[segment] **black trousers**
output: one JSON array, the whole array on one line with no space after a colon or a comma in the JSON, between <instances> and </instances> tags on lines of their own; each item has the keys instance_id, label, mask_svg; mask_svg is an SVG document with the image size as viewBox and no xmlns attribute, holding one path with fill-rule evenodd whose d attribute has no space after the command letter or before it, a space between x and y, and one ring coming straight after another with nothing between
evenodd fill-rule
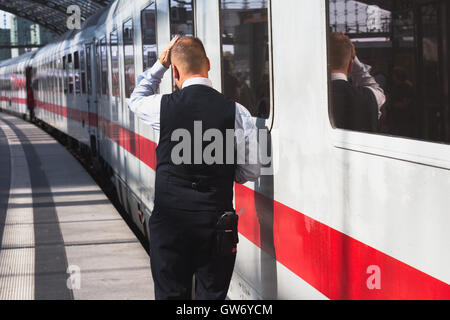
<instances>
[{"instance_id":1,"label":"black trousers","mask_svg":"<svg viewBox=\"0 0 450 320\"><path fill-rule=\"evenodd\" d=\"M201 213L197 212L181 211L170 209L155 208L150 219L149 227L150 243L150 258L156 300L192 300L192 279L195 274L195 299L200 300L224 300L227 294L236 258L236 254L224 257L219 257L214 254L215 225L221 214L208 212Z\"/></svg>"}]
</instances>

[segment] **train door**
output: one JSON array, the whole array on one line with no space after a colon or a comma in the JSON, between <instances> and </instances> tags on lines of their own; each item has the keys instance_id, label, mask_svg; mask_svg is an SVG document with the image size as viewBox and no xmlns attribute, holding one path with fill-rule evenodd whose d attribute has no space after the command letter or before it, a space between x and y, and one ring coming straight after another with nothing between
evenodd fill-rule
<instances>
[{"instance_id":1,"label":"train door","mask_svg":"<svg viewBox=\"0 0 450 320\"><path fill-rule=\"evenodd\" d=\"M140 37L140 42L138 38L136 43L141 45L136 45L136 69L138 74L152 67L158 58L158 45L157 40L158 34L157 30L164 30L163 28L157 29L158 18L156 20L157 10L155 1L151 1L142 8L140 14L140 25L137 37ZM130 174L135 174L138 178L136 182L136 192L142 202L141 214L145 217L149 217L150 213L153 209L155 172L150 163L156 163L156 154L149 152L146 160L141 159L138 163L138 171L130 172ZM138 120L135 120L135 128L141 138L139 149L143 150L150 149L155 146L158 141L152 127L145 124ZM160 19L159 23L164 23L164 19ZM164 77L169 81L169 74ZM169 32L164 36L168 39Z\"/></svg>"},{"instance_id":2,"label":"train door","mask_svg":"<svg viewBox=\"0 0 450 320\"><path fill-rule=\"evenodd\" d=\"M246 298L277 298L278 276L274 237L274 195L275 191L273 163L271 159L271 154L280 154L275 150L279 147L275 138L275 132L271 132L274 114L273 103L272 42L271 31L271 1L247 1L243 0L233 1L221 0L216 2L214 9L219 11L219 30L208 31L208 26L213 25L214 15L209 14L211 1L197 1L197 15L199 22L206 17L210 19L197 24L198 34L207 36L204 40L206 49L217 53L221 59L217 61L212 60L212 66L219 69L222 73L213 74L213 79L221 82L222 94L244 106L257 120L260 158L262 166L261 178L257 182L244 185L235 184L235 210L241 213L239 231L243 240L240 244L236 265L228 295L233 299ZM261 238L260 247L251 244L255 233ZM257 154L249 155L248 160L254 161ZM247 284L252 284L252 288Z\"/></svg>"},{"instance_id":3,"label":"train door","mask_svg":"<svg viewBox=\"0 0 450 320\"><path fill-rule=\"evenodd\" d=\"M70 136L79 139L80 135L81 127L81 123L77 122L78 118L77 116L79 112L78 107L76 103L75 91L74 86L74 76L75 72L74 65L74 54L69 51L66 55L66 66L67 86L66 99L67 107L70 112L67 119L67 131Z\"/></svg>"},{"instance_id":4,"label":"train door","mask_svg":"<svg viewBox=\"0 0 450 320\"><path fill-rule=\"evenodd\" d=\"M99 129L98 131L99 125L97 112L98 108L97 89L96 90L97 82L93 80L93 75L95 75L95 67L97 64L95 60L96 56L92 53L94 49L93 43L85 44L86 60L86 83L87 103L89 119L89 131L91 151L95 157L98 151L98 142Z\"/></svg>"},{"instance_id":5,"label":"train door","mask_svg":"<svg viewBox=\"0 0 450 320\"><path fill-rule=\"evenodd\" d=\"M98 73L97 99L98 103L97 106L98 110L97 113L101 120L104 121L102 130L105 128L110 127L116 119L116 113L114 107L111 103L110 95L109 76L108 53L108 38L106 34L96 43L97 64L96 65ZM113 168L116 168L116 157L110 160ZM114 130L112 138L114 140L117 136L115 126L111 126ZM116 149L114 144L112 144L113 148ZM109 130L107 135L110 135Z\"/></svg>"},{"instance_id":6,"label":"train door","mask_svg":"<svg viewBox=\"0 0 450 320\"><path fill-rule=\"evenodd\" d=\"M127 129L127 134L124 135L127 140L128 151L125 155L124 159L126 168L126 181L128 188L128 201L129 211L133 220L143 233L146 232L144 224L150 213L153 208L154 172L150 165L154 145L148 142L155 140L153 131L151 127L139 121L135 114L129 111L127 104L127 99L135 85L136 76L151 67L157 61L156 27L156 3L153 1L148 1L141 9L139 14L133 22L126 21L123 27L124 58L125 72L127 78L125 78L125 98L123 106L123 122ZM147 150L145 159L139 157L144 154L143 149Z\"/></svg>"},{"instance_id":7,"label":"train door","mask_svg":"<svg viewBox=\"0 0 450 320\"><path fill-rule=\"evenodd\" d=\"M34 105L35 107L34 101L34 97L32 85L32 78L33 70L31 66L30 66L26 68L26 91L27 95L26 99L27 103L27 107L29 111L29 116L32 121L34 117Z\"/></svg>"},{"instance_id":8,"label":"train door","mask_svg":"<svg viewBox=\"0 0 450 320\"><path fill-rule=\"evenodd\" d=\"M122 128L121 144L125 147L119 150L120 169L121 169L120 175L126 185L133 189L134 184L134 175L128 173L129 170L134 168L136 165L134 159L127 153L136 154L136 140L134 139L135 125L135 118L128 108L128 103L135 86L135 71L134 32L135 28L133 18L131 17L125 20L122 25L122 38L121 36L123 62L122 67L124 78L122 82L123 86L123 93L122 98L118 106L119 122ZM124 207L130 212L129 201L125 201L127 198L127 191L125 188L121 188L120 192Z\"/></svg>"}]
</instances>

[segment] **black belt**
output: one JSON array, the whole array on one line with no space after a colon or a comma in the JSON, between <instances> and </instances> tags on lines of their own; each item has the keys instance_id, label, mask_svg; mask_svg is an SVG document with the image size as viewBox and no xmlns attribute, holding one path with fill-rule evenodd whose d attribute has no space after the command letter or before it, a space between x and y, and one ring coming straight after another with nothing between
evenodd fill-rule
<instances>
[{"instance_id":1,"label":"black belt","mask_svg":"<svg viewBox=\"0 0 450 320\"><path fill-rule=\"evenodd\" d=\"M169 172L169 182L175 185L180 186L198 191L210 191L214 188L217 188L217 181L221 181L221 178L204 178L190 177L190 176L178 173Z\"/></svg>"}]
</instances>

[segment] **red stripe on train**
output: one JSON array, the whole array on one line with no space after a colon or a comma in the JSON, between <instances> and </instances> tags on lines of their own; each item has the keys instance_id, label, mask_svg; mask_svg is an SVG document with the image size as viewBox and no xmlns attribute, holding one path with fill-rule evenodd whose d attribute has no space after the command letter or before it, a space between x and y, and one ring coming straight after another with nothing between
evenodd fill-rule
<instances>
[{"instance_id":1,"label":"red stripe on train","mask_svg":"<svg viewBox=\"0 0 450 320\"><path fill-rule=\"evenodd\" d=\"M154 170L156 170L156 149L157 145L152 141L105 118L99 116L99 129L112 140L118 144L141 161Z\"/></svg>"},{"instance_id":2,"label":"red stripe on train","mask_svg":"<svg viewBox=\"0 0 450 320\"><path fill-rule=\"evenodd\" d=\"M312 219L276 201L270 199L242 185L236 185L236 197L235 202L237 211L244 209L239 222L239 232L248 239L330 299L450 299L450 286L445 283L422 272L326 225ZM370 290L367 284L372 271L368 275L368 269L372 266L380 267L381 283L380 289Z\"/></svg>"},{"instance_id":3,"label":"red stripe on train","mask_svg":"<svg viewBox=\"0 0 450 320\"><path fill-rule=\"evenodd\" d=\"M11 100L12 104L13 103L24 104L26 105L27 103L27 99L23 98L11 97L11 99L10 98L5 96L1 96L0 99L0 101L7 101Z\"/></svg>"},{"instance_id":4,"label":"red stripe on train","mask_svg":"<svg viewBox=\"0 0 450 320\"><path fill-rule=\"evenodd\" d=\"M330 299L450 299L450 289L449 285L332 228L242 185L236 185L235 202L237 212L244 208L239 223L239 232L249 240ZM156 143L149 140L107 119L98 117L99 127L110 138L154 170L156 169ZM370 290L367 283L369 277L368 268L372 266L379 267L381 272L381 288ZM56 108L52 106L53 112L61 114L73 120L80 121L79 110L66 112L66 107ZM97 120L97 115L88 114L87 118Z\"/></svg>"},{"instance_id":5,"label":"red stripe on train","mask_svg":"<svg viewBox=\"0 0 450 320\"><path fill-rule=\"evenodd\" d=\"M125 128L106 118L100 117L96 114L72 108L57 105L40 101L37 101L39 107L50 112L61 115L75 121L80 122L88 120L91 127L97 127L107 136L113 141L117 143L126 150L132 154L154 170L156 170L156 153L152 150L156 150L156 144L152 141L136 133Z\"/></svg>"}]
</instances>

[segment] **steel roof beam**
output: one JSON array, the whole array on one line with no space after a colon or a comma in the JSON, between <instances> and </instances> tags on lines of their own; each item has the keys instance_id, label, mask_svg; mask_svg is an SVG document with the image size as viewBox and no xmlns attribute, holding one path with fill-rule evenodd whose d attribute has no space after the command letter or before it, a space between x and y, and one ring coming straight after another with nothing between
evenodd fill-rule
<instances>
[{"instance_id":1,"label":"steel roof beam","mask_svg":"<svg viewBox=\"0 0 450 320\"><path fill-rule=\"evenodd\" d=\"M74 0L70 3L62 2L58 2L58 0L16 0L15 2L0 0L0 10L6 11L40 25L45 28L58 34L62 34L67 31L65 20L69 17L67 10L68 6L74 4L80 6L81 20L84 21L100 9L109 5L113 0L90 0L86 1Z\"/></svg>"},{"instance_id":2,"label":"steel roof beam","mask_svg":"<svg viewBox=\"0 0 450 320\"><path fill-rule=\"evenodd\" d=\"M43 6L49 8L54 11L57 11L65 15L67 15L67 8L65 8L65 7L55 3L53 1L35 0L26 0L29 2L34 4L38 4Z\"/></svg>"},{"instance_id":3,"label":"steel roof beam","mask_svg":"<svg viewBox=\"0 0 450 320\"><path fill-rule=\"evenodd\" d=\"M18 10L17 9L0 4L0 10L9 12L17 16L24 18L42 26L48 29L53 32L58 33L56 34L61 34L65 31L63 30L62 30L56 26L40 20L39 18Z\"/></svg>"}]
</instances>

